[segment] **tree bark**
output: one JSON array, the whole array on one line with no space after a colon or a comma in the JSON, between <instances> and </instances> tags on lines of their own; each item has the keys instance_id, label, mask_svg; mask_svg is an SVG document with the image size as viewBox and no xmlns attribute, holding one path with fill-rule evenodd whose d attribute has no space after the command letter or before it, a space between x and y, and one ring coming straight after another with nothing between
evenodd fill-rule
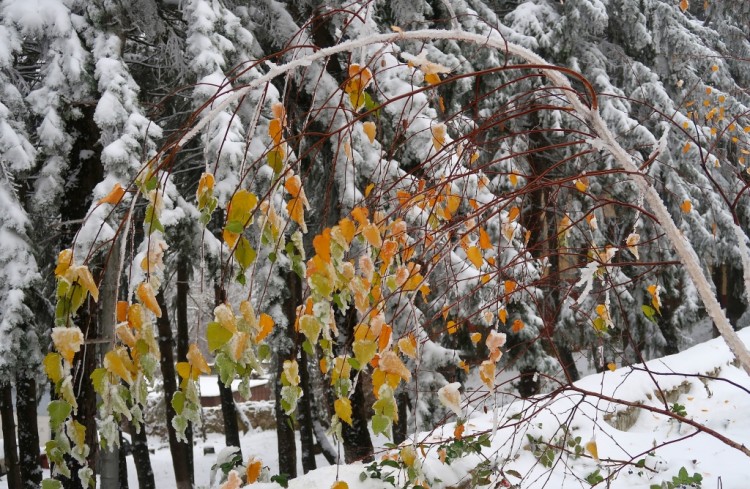
<instances>
[{"instance_id":1,"label":"tree bark","mask_svg":"<svg viewBox=\"0 0 750 489\"><path fill-rule=\"evenodd\" d=\"M35 377L19 374L16 379L16 415L18 423L18 441L20 472L22 482L24 489L37 489L41 483L43 473L39 462L40 458L39 439L37 416L37 390Z\"/></svg>"},{"instance_id":2,"label":"tree bark","mask_svg":"<svg viewBox=\"0 0 750 489\"><path fill-rule=\"evenodd\" d=\"M316 469L314 432L311 406L312 390L308 368L308 362L307 353L302 349L300 353L300 367L299 369L301 384L304 394L300 402L300 406L298 419L300 430L300 435L302 462L303 473Z\"/></svg>"},{"instance_id":3,"label":"tree bark","mask_svg":"<svg viewBox=\"0 0 750 489\"><path fill-rule=\"evenodd\" d=\"M4 444L5 461L8 471L8 485L9 489L21 489L22 485L20 472L16 439L16 427L13 413L12 390L11 382L5 382L0 385L0 417L2 421L2 429Z\"/></svg>"},{"instance_id":4,"label":"tree bark","mask_svg":"<svg viewBox=\"0 0 750 489\"><path fill-rule=\"evenodd\" d=\"M177 326L177 361L182 362L187 361L187 355L189 347L188 299L189 291L189 284L192 268L190 260L182 254L177 264L176 304ZM185 431L187 457L186 476L181 477L189 479L190 483L194 484L193 443L193 435L192 426L190 423Z\"/></svg>"},{"instance_id":5,"label":"tree bark","mask_svg":"<svg viewBox=\"0 0 750 489\"><path fill-rule=\"evenodd\" d=\"M118 460L119 472L118 470L119 477L118 479L119 489L129 489L128 473L127 466L127 454L123 446L124 442L124 437L122 431L120 431L120 447L118 451ZM149 469L150 467L150 459L148 462ZM138 464L136 461L136 468L138 468ZM132 444L131 447L132 450Z\"/></svg>"},{"instance_id":6,"label":"tree bark","mask_svg":"<svg viewBox=\"0 0 750 489\"><path fill-rule=\"evenodd\" d=\"M223 419L226 446L232 446L237 447L241 457L241 452L239 430L237 419L237 411L233 396L231 384L225 386L220 378L218 381ZM215 292L215 307L226 302L226 291L217 283L214 288Z\"/></svg>"},{"instance_id":7,"label":"tree bark","mask_svg":"<svg viewBox=\"0 0 750 489\"><path fill-rule=\"evenodd\" d=\"M161 354L160 363L164 385L164 395L169 445L175 477L176 489L191 489L193 484L192 455L192 445L177 440L176 433L172 423L176 413L171 403L172 398L177 389L177 385L173 350L174 344L168 310L162 291L157 294L157 301L162 311L162 317L157 319L157 324L159 336L159 346Z\"/></svg>"},{"instance_id":8,"label":"tree bark","mask_svg":"<svg viewBox=\"0 0 750 489\"><path fill-rule=\"evenodd\" d=\"M366 404L363 382L361 378L356 383L350 399L352 410L352 425L343 422L342 433L346 464L357 461L372 461L374 450L368 427L368 408ZM357 313L355 309L350 307L346 314L344 329L349 341L353 340L354 329L357 323ZM352 371L352 380L356 378L356 373Z\"/></svg>"},{"instance_id":9,"label":"tree bark","mask_svg":"<svg viewBox=\"0 0 750 489\"><path fill-rule=\"evenodd\" d=\"M393 425L393 440L395 444L399 444L406 440L408 429L407 430L408 416L408 407L409 401L408 392L402 391L396 395L396 399L398 410L398 420Z\"/></svg>"},{"instance_id":10,"label":"tree bark","mask_svg":"<svg viewBox=\"0 0 750 489\"><path fill-rule=\"evenodd\" d=\"M132 453L134 460L138 481L139 489L156 489L155 480L149 452L145 426L141 426L141 429L137 431L131 422L130 432L132 443Z\"/></svg>"},{"instance_id":11,"label":"tree bark","mask_svg":"<svg viewBox=\"0 0 750 489\"><path fill-rule=\"evenodd\" d=\"M281 406L281 376L283 372L283 361L296 358L294 338L297 336L294 327L297 305L301 303L301 285L299 277L292 271L288 271L286 278L288 294L283 303L282 307L288 322L286 330L277 332L274 338L277 350L276 367L276 375L274 387L275 395L276 428L278 445L279 467L280 473L286 473L289 478L295 478L297 474L297 457L295 431L292 418L286 414Z\"/></svg>"}]
</instances>

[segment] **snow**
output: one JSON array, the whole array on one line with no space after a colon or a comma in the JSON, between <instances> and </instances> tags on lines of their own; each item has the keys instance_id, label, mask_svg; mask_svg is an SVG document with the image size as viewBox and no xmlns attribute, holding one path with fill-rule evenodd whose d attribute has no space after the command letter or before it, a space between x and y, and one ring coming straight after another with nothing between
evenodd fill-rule
<instances>
[{"instance_id":1,"label":"snow","mask_svg":"<svg viewBox=\"0 0 750 489\"><path fill-rule=\"evenodd\" d=\"M218 382L218 378L214 376L201 376L199 379L199 384L200 392L202 397L218 397L220 394ZM251 379L249 382L250 389L268 384L269 380L267 379ZM240 379L235 379L232 383L232 388L233 392L238 392L241 381Z\"/></svg>"}]
</instances>

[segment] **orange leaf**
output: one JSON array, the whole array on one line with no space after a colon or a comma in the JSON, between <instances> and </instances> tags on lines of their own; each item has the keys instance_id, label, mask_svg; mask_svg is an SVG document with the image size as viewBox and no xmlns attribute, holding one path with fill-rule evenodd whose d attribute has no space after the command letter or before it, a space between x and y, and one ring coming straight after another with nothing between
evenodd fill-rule
<instances>
[{"instance_id":1,"label":"orange leaf","mask_svg":"<svg viewBox=\"0 0 750 489\"><path fill-rule=\"evenodd\" d=\"M391 340L392 334L392 328L388 325L383 325L378 340L378 348L380 352L384 351L388 346ZM400 340L399 345L400 347Z\"/></svg>"},{"instance_id":2,"label":"orange leaf","mask_svg":"<svg viewBox=\"0 0 750 489\"><path fill-rule=\"evenodd\" d=\"M466 250L467 256L473 265L478 269L482 266L483 260L482 254L479 248L475 246L471 246Z\"/></svg>"},{"instance_id":3,"label":"orange leaf","mask_svg":"<svg viewBox=\"0 0 750 489\"><path fill-rule=\"evenodd\" d=\"M143 317L143 309L141 305L137 303L129 305L127 313L127 321L134 329L139 330L141 329L144 322Z\"/></svg>"},{"instance_id":4,"label":"orange leaf","mask_svg":"<svg viewBox=\"0 0 750 489\"><path fill-rule=\"evenodd\" d=\"M262 463L259 459L251 458L248 462L246 470L246 483L251 484L255 483L260 475L262 467Z\"/></svg>"},{"instance_id":5,"label":"orange leaf","mask_svg":"<svg viewBox=\"0 0 750 489\"><path fill-rule=\"evenodd\" d=\"M514 207L512 208L511 208L508 214L508 221L511 222L516 220L520 214L520 210L518 207Z\"/></svg>"},{"instance_id":6,"label":"orange leaf","mask_svg":"<svg viewBox=\"0 0 750 489\"><path fill-rule=\"evenodd\" d=\"M479 230L479 242L480 248L484 250L492 248L492 244L490 238L488 234L484 229L480 227Z\"/></svg>"},{"instance_id":7,"label":"orange leaf","mask_svg":"<svg viewBox=\"0 0 750 489\"><path fill-rule=\"evenodd\" d=\"M456 333L458 330L458 326L456 322L452 320L451 320L446 323L447 332L452 335Z\"/></svg>"},{"instance_id":8,"label":"orange leaf","mask_svg":"<svg viewBox=\"0 0 750 489\"><path fill-rule=\"evenodd\" d=\"M504 283L504 287L505 293L506 295L511 293L516 290L517 286L516 282L512 280L506 280Z\"/></svg>"},{"instance_id":9,"label":"orange leaf","mask_svg":"<svg viewBox=\"0 0 750 489\"><path fill-rule=\"evenodd\" d=\"M326 263L331 263L330 247L331 239L331 232L330 228L325 228L322 233L314 237L313 241L313 245L314 249L318 256Z\"/></svg>"},{"instance_id":10,"label":"orange leaf","mask_svg":"<svg viewBox=\"0 0 750 489\"><path fill-rule=\"evenodd\" d=\"M146 282L142 282L137 289L137 296L141 303L152 312L159 318L161 317L162 313L161 309L155 297L154 291L150 283Z\"/></svg>"},{"instance_id":11,"label":"orange leaf","mask_svg":"<svg viewBox=\"0 0 750 489\"><path fill-rule=\"evenodd\" d=\"M684 12L688 10L689 6L689 1L687 0L681 0L679 6L682 12Z\"/></svg>"},{"instance_id":12,"label":"orange leaf","mask_svg":"<svg viewBox=\"0 0 750 489\"><path fill-rule=\"evenodd\" d=\"M291 219L295 222L301 227L305 227L304 214L304 202L299 198L292 198L286 205L287 210Z\"/></svg>"},{"instance_id":13,"label":"orange leaf","mask_svg":"<svg viewBox=\"0 0 750 489\"><path fill-rule=\"evenodd\" d=\"M120 202L126 191L121 186L119 183L115 183L111 191L104 197L97 202L100 204L107 204L116 205Z\"/></svg>"},{"instance_id":14,"label":"orange leaf","mask_svg":"<svg viewBox=\"0 0 750 489\"><path fill-rule=\"evenodd\" d=\"M516 333L522 330L525 326L522 320L518 319L515 319L513 323L512 328L511 328L514 333Z\"/></svg>"},{"instance_id":15,"label":"orange leaf","mask_svg":"<svg viewBox=\"0 0 750 489\"><path fill-rule=\"evenodd\" d=\"M119 323L127 320L127 315L129 304L125 301L118 301L116 307L116 321Z\"/></svg>"},{"instance_id":16,"label":"orange leaf","mask_svg":"<svg viewBox=\"0 0 750 489\"><path fill-rule=\"evenodd\" d=\"M337 481L332 485L331 489L349 489L349 487L347 483L343 481Z\"/></svg>"},{"instance_id":17,"label":"orange leaf","mask_svg":"<svg viewBox=\"0 0 750 489\"><path fill-rule=\"evenodd\" d=\"M259 324L260 330L257 335L255 339L256 343L259 343L261 341L272 332L275 323L272 317L265 313L261 313L259 320Z\"/></svg>"},{"instance_id":18,"label":"orange leaf","mask_svg":"<svg viewBox=\"0 0 750 489\"><path fill-rule=\"evenodd\" d=\"M685 213L689 213L692 209L692 204L690 200L684 200L680 206L681 210Z\"/></svg>"},{"instance_id":19,"label":"orange leaf","mask_svg":"<svg viewBox=\"0 0 750 489\"><path fill-rule=\"evenodd\" d=\"M349 218L344 218L339 221L339 229L347 244L350 244L354 237L356 233L355 225Z\"/></svg>"},{"instance_id":20,"label":"orange leaf","mask_svg":"<svg viewBox=\"0 0 750 489\"><path fill-rule=\"evenodd\" d=\"M434 85L439 84L441 80L439 75L435 73L429 73L424 75L424 80L430 85Z\"/></svg>"},{"instance_id":21,"label":"orange leaf","mask_svg":"<svg viewBox=\"0 0 750 489\"><path fill-rule=\"evenodd\" d=\"M378 368L387 374L392 374L399 377L408 382L411 378L411 372L393 351L385 351L380 356Z\"/></svg>"},{"instance_id":22,"label":"orange leaf","mask_svg":"<svg viewBox=\"0 0 750 489\"><path fill-rule=\"evenodd\" d=\"M275 145L279 145L282 140L282 133L283 129L282 128L281 121L277 119L272 119L269 123L268 133Z\"/></svg>"},{"instance_id":23,"label":"orange leaf","mask_svg":"<svg viewBox=\"0 0 750 489\"><path fill-rule=\"evenodd\" d=\"M505 324L506 324L507 318L507 310L504 308L499 311L498 316L502 323Z\"/></svg>"},{"instance_id":24,"label":"orange leaf","mask_svg":"<svg viewBox=\"0 0 750 489\"><path fill-rule=\"evenodd\" d=\"M367 208L359 207L355 207L351 212L351 214L360 226L364 226L370 222L368 218L369 212Z\"/></svg>"}]
</instances>

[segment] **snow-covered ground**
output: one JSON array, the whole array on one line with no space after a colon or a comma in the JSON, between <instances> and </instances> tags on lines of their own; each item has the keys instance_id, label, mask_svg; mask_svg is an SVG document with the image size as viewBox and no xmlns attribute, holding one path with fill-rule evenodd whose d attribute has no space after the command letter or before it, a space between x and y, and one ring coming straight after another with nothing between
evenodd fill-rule
<instances>
[{"instance_id":1,"label":"snow-covered ground","mask_svg":"<svg viewBox=\"0 0 750 489\"><path fill-rule=\"evenodd\" d=\"M710 434L700 432L693 426L653 411L632 408L614 400L644 404L657 410L678 410L686 417L745 447L750 447L750 378L732 364L732 357L721 338L694 346L679 354L648 362L646 372L640 365L586 377L569 389L535 399L498 406L498 410L471 416L466 425L465 439L480 433L491 434L491 446L484 449L481 455L473 454L444 465L438 458L439 449L448 447L455 425L450 424L430 433L420 433L414 439L422 455L421 470L432 488L455 487L468 480L479 463L486 460L493 469L490 487L533 487L562 488L591 487L585 478L597 472L603 477L614 475L611 488L646 487L673 479L683 467L689 475L701 474L703 488L744 489L750 486L750 457ZM320 454L317 458L319 469L289 482L290 489L329 489L337 477L347 482L350 489L377 489L391 486L379 479L361 479L364 465L331 467ZM273 475L279 472L275 431L253 431L242 436L243 457L258 457ZM209 446L218 454L224 447L224 436L212 434L205 441L199 438L195 447L195 473L197 488L209 487L211 467L216 461L216 455L204 452ZM151 458L158 488L174 486L170 454L165 442L151 440L156 450ZM137 487L135 467L130 456L128 462L130 487ZM403 486L405 474L387 466L384 471L393 471L399 487ZM592 441L596 443L599 461L593 458L587 444ZM277 483L258 483L251 487L278 488ZM750 343L749 328L739 332L745 343ZM660 400L659 389L670 395L666 402ZM1 480L0 489L6 489L7 481ZM704 374L713 378L693 376L689 374ZM388 440L377 438L381 447ZM380 448L378 460L386 450Z\"/></svg>"}]
</instances>

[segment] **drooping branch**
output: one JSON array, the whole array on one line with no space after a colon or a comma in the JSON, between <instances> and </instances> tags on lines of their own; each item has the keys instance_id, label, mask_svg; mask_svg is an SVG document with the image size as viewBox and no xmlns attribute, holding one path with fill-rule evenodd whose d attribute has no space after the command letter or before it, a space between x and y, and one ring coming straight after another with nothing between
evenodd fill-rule
<instances>
[{"instance_id":1,"label":"drooping branch","mask_svg":"<svg viewBox=\"0 0 750 489\"><path fill-rule=\"evenodd\" d=\"M693 247L682 235L657 191L647 180L631 157L620 144L599 113L595 94L589 83L582 79L592 99L588 106L581 100L565 75L575 75L571 70L552 65L540 56L525 48L503 39L498 32L494 32L487 36L456 30L442 30L426 29L413 31L371 35L349 41L308 54L285 64L274 66L264 75L238 89L218 103L175 143L172 150L177 151L193 138L221 112L254 89L267 83L279 76L339 53L352 51L372 44L397 42L401 40L431 40L446 39L468 42L481 46L495 48L513 56L519 57L542 71L553 84L562 90L574 112L590 124L597 138L590 141L596 148L610 153L614 159L644 193L645 198L695 285L710 317L727 344L746 372L750 375L750 353L737 336L714 294ZM743 258L749 256L745 239L738 242Z\"/></svg>"}]
</instances>

